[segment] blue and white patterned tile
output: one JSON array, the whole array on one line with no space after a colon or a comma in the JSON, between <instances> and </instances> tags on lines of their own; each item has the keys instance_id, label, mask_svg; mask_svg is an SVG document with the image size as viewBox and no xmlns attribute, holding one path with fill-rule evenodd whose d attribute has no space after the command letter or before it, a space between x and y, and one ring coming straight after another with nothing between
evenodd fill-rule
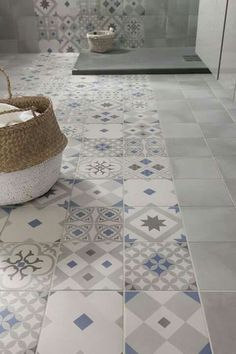
<instances>
[{"instance_id":1,"label":"blue and white patterned tile","mask_svg":"<svg viewBox=\"0 0 236 354\"><path fill-rule=\"evenodd\" d=\"M118 139L122 138L123 134L123 125L121 124L111 124L107 125L99 124L89 124L85 126L84 137L87 139L101 139L105 138L112 139Z\"/></svg>"},{"instance_id":2,"label":"blue and white patterned tile","mask_svg":"<svg viewBox=\"0 0 236 354\"><path fill-rule=\"evenodd\" d=\"M107 157L99 157L93 158L85 157L80 159L80 161L76 176L83 179L84 178L99 178L97 179L106 178L122 178L123 172L123 162L121 158Z\"/></svg>"},{"instance_id":3,"label":"blue and white patterned tile","mask_svg":"<svg viewBox=\"0 0 236 354\"><path fill-rule=\"evenodd\" d=\"M148 354L152 353L159 354L212 354L205 322L202 310L199 296L197 292L150 292L125 292L125 333L126 341L125 354Z\"/></svg>"},{"instance_id":4,"label":"blue and white patterned tile","mask_svg":"<svg viewBox=\"0 0 236 354\"><path fill-rule=\"evenodd\" d=\"M53 290L64 290L68 289L79 290L97 290L106 289L121 290L123 285L123 250L122 243L110 242L91 243L85 242L67 241L69 242L62 243L54 275L53 284Z\"/></svg>"},{"instance_id":5,"label":"blue and white patterned tile","mask_svg":"<svg viewBox=\"0 0 236 354\"><path fill-rule=\"evenodd\" d=\"M5 291L1 292L0 303L0 353L13 353L17 354L26 353L36 353L37 345L47 301L47 293L41 292L28 292L17 291L11 292Z\"/></svg>"},{"instance_id":6,"label":"blue and white patterned tile","mask_svg":"<svg viewBox=\"0 0 236 354\"><path fill-rule=\"evenodd\" d=\"M124 141L124 152L125 156L167 156L167 153L165 143L163 139L154 137L150 137L145 139L143 139L140 137L135 137L131 138L125 138Z\"/></svg>"},{"instance_id":7,"label":"blue and white patterned tile","mask_svg":"<svg viewBox=\"0 0 236 354\"><path fill-rule=\"evenodd\" d=\"M53 292L49 298L46 314L42 331L40 336L38 348L38 354L49 354L53 353L62 354L68 353L73 354L101 354L122 354L122 294L117 292L107 291L94 292L64 291L62 292ZM65 328L68 330L65 337Z\"/></svg>"},{"instance_id":8,"label":"blue and white patterned tile","mask_svg":"<svg viewBox=\"0 0 236 354\"><path fill-rule=\"evenodd\" d=\"M135 137L144 139L147 138L151 137L162 138L162 133L161 129L160 124L156 123L155 125L152 121L152 123L142 123L138 122L131 124L125 124L124 127L124 137L127 138L131 138Z\"/></svg>"},{"instance_id":9,"label":"blue and white patterned tile","mask_svg":"<svg viewBox=\"0 0 236 354\"><path fill-rule=\"evenodd\" d=\"M68 217L66 221L68 223L91 224L111 224L113 223L118 224L122 224L123 222L123 210L120 208L98 207L91 207L85 208L75 207L71 206L70 208Z\"/></svg>"},{"instance_id":10,"label":"blue and white patterned tile","mask_svg":"<svg viewBox=\"0 0 236 354\"><path fill-rule=\"evenodd\" d=\"M124 178L127 179L140 178L138 179L147 178L164 179L162 178L170 179L171 175L169 163L169 159L165 157L157 157L153 156L151 157L140 158L136 157L126 157L124 160Z\"/></svg>"},{"instance_id":11,"label":"blue and white patterned tile","mask_svg":"<svg viewBox=\"0 0 236 354\"><path fill-rule=\"evenodd\" d=\"M92 242L113 241L122 241L123 237L123 226L120 224L115 224L115 223L107 225L108 224L79 224L65 223L64 235L63 237L65 241L70 240L74 240Z\"/></svg>"},{"instance_id":12,"label":"blue and white patterned tile","mask_svg":"<svg viewBox=\"0 0 236 354\"><path fill-rule=\"evenodd\" d=\"M159 290L163 291L174 290L180 290L187 291L196 290L197 287L192 264L187 242L183 242L183 237L179 240L174 242L160 242L156 243L152 242L126 242L125 253L125 282L127 290Z\"/></svg>"},{"instance_id":13,"label":"blue and white patterned tile","mask_svg":"<svg viewBox=\"0 0 236 354\"><path fill-rule=\"evenodd\" d=\"M26 242L22 243L0 243L0 290L46 290L50 287L52 276L56 261L58 250L58 244L38 244L31 242Z\"/></svg>"},{"instance_id":14,"label":"blue and white patterned tile","mask_svg":"<svg viewBox=\"0 0 236 354\"><path fill-rule=\"evenodd\" d=\"M81 151L82 156L86 156L91 157L91 156L104 157L122 157L123 155L123 140L122 138L118 139L102 138L98 139L88 139L84 138L82 152Z\"/></svg>"},{"instance_id":15,"label":"blue and white patterned tile","mask_svg":"<svg viewBox=\"0 0 236 354\"><path fill-rule=\"evenodd\" d=\"M125 210L125 241L129 242L138 241L158 242L169 241L185 240L183 227L179 209L178 205L174 205L169 207L158 207L153 205L146 207L127 207Z\"/></svg>"}]
</instances>

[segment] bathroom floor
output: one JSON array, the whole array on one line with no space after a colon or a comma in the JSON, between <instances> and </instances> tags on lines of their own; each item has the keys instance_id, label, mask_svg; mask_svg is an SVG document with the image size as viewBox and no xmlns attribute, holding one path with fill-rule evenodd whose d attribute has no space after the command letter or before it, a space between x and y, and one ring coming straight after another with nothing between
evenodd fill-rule
<instances>
[{"instance_id":1,"label":"bathroom floor","mask_svg":"<svg viewBox=\"0 0 236 354\"><path fill-rule=\"evenodd\" d=\"M14 94L43 94L51 96L61 128L70 140L64 154L60 180L45 196L24 205L0 208L0 353L77 354L233 354L235 349L236 287L236 125L236 104L232 103L230 89L222 86L209 75L179 75L151 76L147 75L113 76L71 76L71 69L76 59L76 54L41 54L35 55L0 56L0 64L10 73ZM0 80L0 95L6 95L3 78Z\"/></svg>"}]
</instances>

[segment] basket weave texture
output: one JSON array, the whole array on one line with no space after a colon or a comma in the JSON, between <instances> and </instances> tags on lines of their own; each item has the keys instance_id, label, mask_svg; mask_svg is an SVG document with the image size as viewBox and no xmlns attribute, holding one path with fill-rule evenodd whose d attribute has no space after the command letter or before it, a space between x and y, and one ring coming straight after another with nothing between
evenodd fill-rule
<instances>
[{"instance_id":1,"label":"basket weave texture","mask_svg":"<svg viewBox=\"0 0 236 354\"><path fill-rule=\"evenodd\" d=\"M99 31L94 34L94 32L91 32L87 34L88 43L89 45L89 49L94 52L103 53L108 51L112 49L115 35L114 32L112 32L108 30L103 30L105 31Z\"/></svg>"},{"instance_id":2,"label":"basket weave texture","mask_svg":"<svg viewBox=\"0 0 236 354\"><path fill-rule=\"evenodd\" d=\"M15 106L21 110L32 110L32 119L15 125L0 128L0 172L7 173L26 169L41 163L53 157L62 152L67 144L67 139L61 131L56 119L51 101L49 98L42 96L26 96L12 97L10 81L8 76L3 69L0 68L0 72L4 74L7 79L9 98L5 99L0 99L0 103L5 103ZM0 120L1 118L1 114L9 113L13 111L0 112ZM34 113L34 111L40 113L37 117Z\"/></svg>"}]
</instances>

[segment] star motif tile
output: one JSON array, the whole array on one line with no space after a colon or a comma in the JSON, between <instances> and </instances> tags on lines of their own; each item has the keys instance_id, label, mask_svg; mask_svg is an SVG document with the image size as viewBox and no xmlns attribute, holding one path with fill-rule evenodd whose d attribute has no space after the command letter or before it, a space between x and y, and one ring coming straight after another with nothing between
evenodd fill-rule
<instances>
[{"instance_id":1,"label":"star motif tile","mask_svg":"<svg viewBox=\"0 0 236 354\"><path fill-rule=\"evenodd\" d=\"M168 207L158 207L154 205L153 206L143 207L127 207L125 211L125 239L128 243L130 240L135 241L144 241L155 242L172 241L180 239L183 239L184 232L181 217L178 208Z\"/></svg>"},{"instance_id":2,"label":"star motif tile","mask_svg":"<svg viewBox=\"0 0 236 354\"><path fill-rule=\"evenodd\" d=\"M163 206L174 205L178 203L176 195L174 190L174 186L172 181L168 179L158 179L154 180L146 179L129 179L124 181L124 187L125 191L124 200L124 204L128 206L147 206L151 204L155 204L157 206Z\"/></svg>"},{"instance_id":3,"label":"star motif tile","mask_svg":"<svg viewBox=\"0 0 236 354\"><path fill-rule=\"evenodd\" d=\"M53 290L62 290L71 289L76 290L80 289L85 290L93 289L94 290L109 289L122 290L123 268L122 264L123 260L123 250L122 243L110 242L93 243L69 241L62 244L61 247L54 276L53 285Z\"/></svg>"},{"instance_id":4,"label":"star motif tile","mask_svg":"<svg viewBox=\"0 0 236 354\"><path fill-rule=\"evenodd\" d=\"M141 124L138 120L138 122L131 124L124 124L124 137L127 138L131 138L136 137L144 139L147 138L152 137L152 136L157 138L158 137L162 138L162 132L160 126L160 124L156 123L157 124L152 123L144 122L146 123L141 122Z\"/></svg>"},{"instance_id":5,"label":"star motif tile","mask_svg":"<svg viewBox=\"0 0 236 354\"><path fill-rule=\"evenodd\" d=\"M87 206L96 207L123 207L123 180L118 179L112 180L99 179L95 180L83 180L77 179L74 184L72 191L71 199L73 206L84 207L89 207Z\"/></svg>"},{"instance_id":6,"label":"star motif tile","mask_svg":"<svg viewBox=\"0 0 236 354\"><path fill-rule=\"evenodd\" d=\"M93 157L93 156L102 157L122 157L123 155L123 140L122 138L118 139L102 138L94 139L88 139L84 138L83 148L81 153L83 157L84 156Z\"/></svg>"},{"instance_id":7,"label":"star motif tile","mask_svg":"<svg viewBox=\"0 0 236 354\"><path fill-rule=\"evenodd\" d=\"M1 292L0 307L0 316L1 320L0 329L0 351L3 353L35 353L45 310L47 301L47 293L41 292L9 291Z\"/></svg>"},{"instance_id":8,"label":"star motif tile","mask_svg":"<svg viewBox=\"0 0 236 354\"><path fill-rule=\"evenodd\" d=\"M139 137L135 137L131 138L125 138L124 141L124 155L127 156L167 156L167 153L165 143L163 139L152 137L154 138L149 138L143 139Z\"/></svg>"},{"instance_id":9,"label":"star motif tile","mask_svg":"<svg viewBox=\"0 0 236 354\"><path fill-rule=\"evenodd\" d=\"M161 243L139 242L126 242L125 257L125 281L127 290L159 290L163 291L174 290L179 290L188 291L197 289L196 282L187 243L179 241Z\"/></svg>"},{"instance_id":10,"label":"star motif tile","mask_svg":"<svg viewBox=\"0 0 236 354\"><path fill-rule=\"evenodd\" d=\"M49 289L52 276L55 265L58 252L58 244L38 244L30 242L26 242L22 243L1 243L0 248L0 290L45 290Z\"/></svg>"},{"instance_id":11,"label":"star motif tile","mask_svg":"<svg viewBox=\"0 0 236 354\"><path fill-rule=\"evenodd\" d=\"M197 292L154 292L149 291L145 292L125 292L125 321L126 353L148 354L152 353L163 354L171 353L176 354L204 353L208 354L212 354L200 301L199 296Z\"/></svg>"},{"instance_id":12,"label":"star motif tile","mask_svg":"<svg viewBox=\"0 0 236 354\"><path fill-rule=\"evenodd\" d=\"M169 159L165 157L159 156L161 157L150 156L152 157L126 157L124 160L124 179L135 178L163 178L170 179L171 175L169 163Z\"/></svg>"},{"instance_id":13,"label":"star motif tile","mask_svg":"<svg viewBox=\"0 0 236 354\"><path fill-rule=\"evenodd\" d=\"M54 352L58 354L63 354L69 351L72 354L87 354L92 353L97 354L102 351L103 354L122 354L122 294L115 291L84 292L76 291L64 291L62 292L55 292L50 295L46 312L43 328L40 338L37 352L40 354L48 354ZM68 340L65 340L65 327L68 332ZM105 335L110 340L103 340Z\"/></svg>"},{"instance_id":14,"label":"star motif tile","mask_svg":"<svg viewBox=\"0 0 236 354\"><path fill-rule=\"evenodd\" d=\"M117 139L122 138L122 132L123 128L122 124L111 124L107 125L99 124L89 124L85 127L84 136L85 138L90 139L104 139L102 138Z\"/></svg>"},{"instance_id":15,"label":"star motif tile","mask_svg":"<svg viewBox=\"0 0 236 354\"><path fill-rule=\"evenodd\" d=\"M100 157L92 158L85 157L80 159L80 161L77 172L76 176L80 178L122 178L123 170L123 162L121 158Z\"/></svg>"}]
</instances>

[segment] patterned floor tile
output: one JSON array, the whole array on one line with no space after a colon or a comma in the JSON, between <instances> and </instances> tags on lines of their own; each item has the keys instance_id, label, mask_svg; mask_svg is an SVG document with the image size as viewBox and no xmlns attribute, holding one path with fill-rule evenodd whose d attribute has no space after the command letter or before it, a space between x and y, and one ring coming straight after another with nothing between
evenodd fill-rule
<instances>
[{"instance_id":1,"label":"patterned floor tile","mask_svg":"<svg viewBox=\"0 0 236 354\"><path fill-rule=\"evenodd\" d=\"M53 292L49 298L43 329L40 338L38 348L38 354L49 354L53 353L62 354L68 353L73 354L121 354L122 350L122 294L117 292L106 291L94 292L65 291L61 292Z\"/></svg>"},{"instance_id":2,"label":"patterned floor tile","mask_svg":"<svg viewBox=\"0 0 236 354\"><path fill-rule=\"evenodd\" d=\"M159 123L158 114L158 113L154 111L140 112L131 111L127 112L125 110L124 115L124 123L135 123L139 122L140 124L151 123L155 124Z\"/></svg>"},{"instance_id":3,"label":"patterned floor tile","mask_svg":"<svg viewBox=\"0 0 236 354\"><path fill-rule=\"evenodd\" d=\"M60 124L60 127L64 134L69 138L74 138L78 140L81 140L83 132L83 126L78 124L74 124L68 123L70 124Z\"/></svg>"},{"instance_id":4,"label":"patterned floor tile","mask_svg":"<svg viewBox=\"0 0 236 354\"><path fill-rule=\"evenodd\" d=\"M86 208L73 207L71 206L70 208L68 217L66 221L68 223L92 224L112 224L110 223L122 224L123 222L123 210L119 208L112 208L100 207L96 208L92 207Z\"/></svg>"},{"instance_id":5,"label":"patterned floor tile","mask_svg":"<svg viewBox=\"0 0 236 354\"><path fill-rule=\"evenodd\" d=\"M11 210L4 210L4 208L0 208L0 234L5 225L7 221L10 211Z\"/></svg>"},{"instance_id":6,"label":"patterned floor tile","mask_svg":"<svg viewBox=\"0 0 236 354\"><path fill-rule=\"evenodd\" d=\"M55 290L76 289L80 289L87 290L91 289L95 290L106 289L113 289L117 290L122 289L123 267L122 263L123 261L123 250L122 243L110 242L90 243L70 241L62 244L61 247L55 272L54 276L53 287Z\"/></svg>"},{"instance_id":7,"label":"patterned floor tile","mask_svg":"<svg viewBox=\"0 0 236 354\"><path fill-rule=\"evenodd\" d=\"M87 124L85 128L84 134L85 138L90 139L104 139L102 138L117 139L122 138L123 133L122 135L123 125L121 124L111 124L107 125L99 124Z\"/></svg>"},{"instance_id":8,"label":"patterned floor tile","mask_svg":"<svg viewBox=\"0 0 236 354\"><path fill-rule=\"evenodd\" d=\"M160 124L149 123L145 122L146 123L142 123L138 122L131 124L124 124L124 137L127 138L131 138L135 137L145 139L153 136L154 137L162 137L162 133L161 131Z\"/></svg>"},{"instance_id":9,"label":"patterned floor tile","mask_svg":"<svg viewBox=\"0 0 236 354\"><path fill-rule=\"evenodd\" d=\"M125 281L127 290L184 290L195 290L197 288L189 252L185 237L184 236L179 240L174 242L160 243L136 242L126 243L125 258Z\"/></svg>"},{"instance_id":10,"label":"patterned floor tile","mask_svg":"<svg viewBox=\"0 0 236 354\"><path fill-rule=\"evenodd\" d=\"M80 160L79 167L76 176L80 178L122 178L123 172L123 163L121 158L101 157L91 158L85 157L81 159Z\"/></svg>"},{"instance_id":11,"label":"patterned floor tile","mask_svg":"<svg viewBox=\"0 0 236 354\"><path fill-rule=\"evenodd\" d=\"M36 353L37 344L42 323L47 300L47 294L43 292L20 292L16 291L12 292L5 291L1 292L0 303L0 352L5 354L12 353L16 354L29 353Z\"/></svg>"},{"instance_id":12,"label":"patterned floor tile","mask_svg":"<svg viewBox=\"0 0 236 354\"><path fill-rule=\"evenodd\" d=\"M157 157L154 156L150 157L141 158L135 157L126 157L124 160L124 178L128 179L131 178L171 178L171 175L169 163L169 159L165 157Z\"/></svg>"},{"instance_id":13,"label":"patterned floor tile","mask_svg":"<svg viewBox=\"0 0 236 354\"><path fill-rule=\"evenodd\" d=\"M167 154L164 140L153 137L154 138L150 138L144 139L135 137L133 138L128 138L124 139L124 148L125 148L124 152L125 156L167 156Z\"/></svg>"},{"instance_id":14,"label":"patterned floor tile","mask_svg":"<svg viewBox=\"0 0 236 354\"><path fill-rule=\"evenodd\" d=\"M84 156L90 156L107 157L105 156L114 157L122 157L123 155L123 139L109 139L105 138L101 139L86 139L85 137L83 145L82 154Z\"/></svg>"},{"instance_id":15,"label":"patterned floor tile","mask_svg":"<svg viewBox=\"0 0 236 354\"><path fill-rule=\"evenodd\" d=\"M105 180L101 179L93 180L83 180L78 179L75 182L72 192L71 198L73 206L86 207L90 206L93 207L123 207L123 181L119 179L113 180Z\"/></svg>"},{"instance_id":16,"label":"patterned floor tile","mask_svg":"<svg viewBox=\"0 0 236 354\"><path fill-rule=\"evenodd\" d=\"M81 224L83 225L77 224L66 224L65 227L63 239L68 240L75 240L88 241L92 242L108 240L113 241L122 241L123 237L123 228L121 224L112 224L108 225L104 224Z\"/></svg>"},{"instance_id":17,"label":"patterned floor tile","mask_svg":"<svg viewBox=\"0 0 236 354\"><path fill-rule=\"evenodd\" d=\"M126 306L125 309L125 320L126 326L125 330L126 342L126 349L125 354L212 354L200 302L199 296L197 292L190 292L186 293L182 292L126 292L125 297Z\"/></svg>"},{"instance_id":18,"label":"patterned floor tile","mask_svg":"<svg viewBox=\"0 0 236 354\"><path fill-rule=\"evenodd\" d=\"M45 290L49 288L57 256L58 250L57 244L38 244L30 242L23 243L0 243L0 290Z\"/></svg>"},{"instance_id":19,"label":"patterned floor tile","mask_svg":"<svg viewBox=\"0 0 236 354\"><path fill-rule=\"evenodd\" d=\"M112 110L108 109L106 110L102 109L104 110L93 110L95 111L89 110L87 114L88 115L86 121L88 123L94 123L92 124L99 123L105 124L116 123L123 123L123 111Z\"/></svg>"},{"instance_id":20,"label":"patterned floor tile","mask_svg":"<svg viewBox=\"0 0 236 354\"><path fill-rule=\"evenodd\" d=\"M66 210L56 205L48 206L47 208L39 209L30 203L17 207L10 212L9 218L3 231L2 232L0 239L3 242L23 242L27 241L42 242L54 242L59 241L62 236L63 230L61 223L65 219L66 215Z\"/></svg>"},{"instance_id":21,"label":"patterned floor tile","mask_svg":"<svg viewBox=\"0 0 236 354\"><path fill-rule=\"evenodd\" d=\"M129 179L124 181L124 187L125 191L124 200L124 204L128 206L147 206L151 204L155 204L157 206L165 206L178 204L174 189L174 185L172 181L168 179L151 180L139 179Z\"/></svg>"},{"instance_id":22,"label":"patterned floor tile","mask_svg":"<svg viewBox=\"0 0 236 354\"><path fill-rule=\"evenodd\" d=\"M169 207L158 207L154 205L147 207L142 208L132 207L127 207L125 211L125 239L127 242L134 241L144 241L155 242L172 241L177 240L182 238L184 233L180 214L178 205L174 205Z\"/></svg>"}]
</instances>

